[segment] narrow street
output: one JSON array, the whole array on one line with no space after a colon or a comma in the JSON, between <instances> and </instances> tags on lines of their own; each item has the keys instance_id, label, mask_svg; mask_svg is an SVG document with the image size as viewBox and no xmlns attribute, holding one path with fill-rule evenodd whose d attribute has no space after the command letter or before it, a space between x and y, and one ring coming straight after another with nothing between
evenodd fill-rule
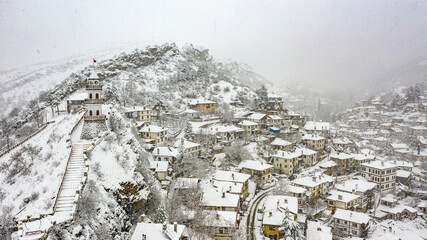
<instances>
[{"instance_id":1,"label":"narrow street","mask_svg":"<svg viewBox=\"0 0 427 240\"><path fill-rule=\"evenodd\" d=\"M246 221L248 222L246 224L247 228L246 227L247 234L247 239L256 240L254 232L255 228L255 224L257 212L258 207L261 201L267 196L269 192L275 188L276 187L273 187L256 196L255 197L251 202L252 203L249 208L249 213Z\"/></svg>"}]
</instances>

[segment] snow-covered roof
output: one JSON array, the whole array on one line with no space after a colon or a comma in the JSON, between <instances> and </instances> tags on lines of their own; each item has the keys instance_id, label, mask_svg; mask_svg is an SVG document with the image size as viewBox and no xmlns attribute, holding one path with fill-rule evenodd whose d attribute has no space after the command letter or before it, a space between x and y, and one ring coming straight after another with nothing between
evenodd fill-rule
<instances>
[{"instance_id":1,"label":"snow-covered roof","mask_svg":"<svg viewBox=\"0 0 427 240\"><path fill-rule=\"evenodd\" d=\"M358 154L352 153L354 154L350 154L353 156L354 160L359 161L368 160L368 159L372 160L375 159L375 155L362 154Z\"/></svg>"},{"instance_id":2,"label":"snow-covered roof","mask_svg":"<svg viewBox=\"0 0 427 240\"><path fill-rule=\"evenodd\" d=\"M159 147L155 147L152 153L154 156L169 157L177 157L179 156L179 152L178 149L171 147L161 147L157 146Z\"/></svg>"},{"instance_id":3,"label":"snow-covered roof","mask_svg":"<svg viewBox=\"0 0 427 240\"><path fill-rule=\"evenodd\" d=\"M216 171L213 177L214 180L221 181L238 182L243 183L247 181L250 177L250 175L248 174L241 173L230 171Z\"/></svg>"},{"instance_id":4,"label":"snow-covered roof","mask_svg":"<svg viewBox=\"0 0 427 240\"><path fill-rule=\"evenodd\" d=\"M185 140L183 141L179 139L179 140L176 141L173 146L178 149L182 147L181 146L185 149L187 149L200 146L200 144Z\"/></svg>"},{"instance_id":5,"label":"snow-covered roof","mask_svg":"<svg viewBox=\"0 0 427 240\"><path fill-rule=\"evenodd\" d=\"M91 71L90 76L89 74L89 79L99 79L99 78L98 74L94 71Z\"/></svg>"},{"instance_id":6,"label":"snow-covered roof","mask_svg":"<svg viewBox=\"0 0 427 240\"><path fill-rule=\"evenodd\" d=\"M378 160L367 163L363 163L362 165L368 167L379 169L383 169L396 168L397 166L388 162Z\"/></svg>"},{"instance_id":7,"label":"snow-covered roof","mask_svg":"<svg viewBox=\"0 0 427 240\"><path fill-rule=\"evenodd\" d=\"M416 213L417 211L417 210L409 206L401 205L397 205L392 208L384 205L379 205L377 209L380 211L387 212L385 213L390 213L394 214L401 213L405 210L406 210L412 213Z\"/></svg>"},{"instance_id":8,"label":"snow-covered roof","mask_svg":"<svg viewBox=\"0 0 427 240\"><path fill-rule=\"evenodd\" d=\"M362 223L367 224L370 220L370 219L369 215L365 214L366 213L355 212L338 208L333 216L334 218L344 220L351 222L362 224Z\"/></svg>"},{"instance_id":9,"label":"snow-covered roof","mask_svg":"<svg viewBox=\"0 0 427 240\"><path fill-rule=\"evenodd\" d=\"M273 212L272 213L276 212L276 209L280 208L280 209L284 210L288 209L288 211L294 214L298 214L298 199L295 197L279 195L271 195L266 197L266 199L264 203L264 210L267 214L267 216L269 216L269 212ZM272 216L271 218L267 217L268 218L263 220L263 224L276 225L272 223L277 220L276 217L279 218L279 216L274 217ZM282 217L281 221L283 218L283 211L279 211ZM265 214L264 217L265 219Z\"/></svg>"},{"instance_id":10,"label":"snow-covered roof","mask_svg":"<svg viewBox=\"0 0 427 240\"><path fill-rule=\"evenodd\" d=\"M150 161L150 167L151 169L155 169L155 172L167 172L169 163L168 161Z\"/></svg>"},{"instance_id":11,"label":"snow-covered roof","mask_svg":"<svg viewBox=\"0 0 427 240\"><path fill-rule=\"evenodd\" d=\"M266 116L268 115L261 113L254 113L252 114L247 117L248 119L252 119L259 120L265 117Z\"/></svg>"},{"instance_id":12,"label":"snow-covered roof","mask_svg":"<svg viewBox=\"0 0 427 240\"><path fill-rule=\"evenodd\" d=\"M404 161L395 160L391 162L399 167L408 167L412 168L413 166L414 165L410 162Z\"/></svg>"},{"instance_id":13,"label":"snow-covered roof","mask_svg":"<svg viewBox=\"0 0 427 240\"><path fill-rule=\"evenodd\" d=\"M310 134L304 134L306 135L302 136L302 139L305 140L324 140L325 138L321 136Z\"/></svg>"},{"instance_id":14,"label":"snow-covered roof","mask_svg":"<svg viewBox=\"0 0 427 240\"><path fill-rule=\"evenodd\" d=\"M344 138L333 138L332 140L333 144L350 144L353 142L349 140L350 139Z\"/></svg>"},{"instance_id":15,"label":"snow-covered roof","mask_svg":"<svg viewBox=\"0 0 427 240\"><path fill-rule=\"evenodd\" d=\"M314 177L301 177L303 178L298 178L294 180L293 181L294 184L306 187L315 187L322 184L322 182L316 180L315 182L313 178Z\"/></svg>"},{"instance_id":16,"label":"snow-covered roof","mask_svg":"<svg viewBox=\"0 0 427 240\"><path fill-rule=\"evenodd\" d=\"M325 161L327 162L323 162L318 165L322 168L327 168L337 166L337 164L333 161Z\"/></svg>"},{"instance_id":17,"label":"snow-covered roof","mask_svg":"<svg viewBox=\"0 0 427 240\"><path fill-rule=\"evenodd\" d=\"M271 209L270 211L266 211L264 212L262 224L265 225L281 226L283 220L285 216L283 212L277 209Z\"/></svg>"},{"instance_id":18,"label":"snow-covered roof","mask_svg":"<svg viewBox=\"0 0 427 240\"><path fill-rule=\"evenodd\" d=\"M409 147L404 143L392 143L394 144L390 144L393 149L406 149Z\"/></svg>"},{"instance_id":19,"label":"snow-covered roof","mask_svg":"<svg viewBox=\"0 0 427 240\"><path fill-rule=\"evenodd\" d=\"M353 156L349 154L343 152L341 153L334 153L330 155L330 158L338 159L342 160L346 159L350 159L354 157Z\"/></svg>"},{"instance_id":20,"label":"snow-covered roof","mask_svg":"<svg viewBox=\"0 0 427 240\"><path fill-rule=\"evenodd\" d=\"M212 183L214 187L215 187L219 189L224 192L232 193L237 194L242 194L243 184L243 183L230 182L222 181L213 181Z\"/></svg>"},{"instance_id":21,"label":"snow-covered roof","mask_svg":"<svg viewBox=\"0 0 427 240\"><path fill-rule=\"evenodd\" d=\"M273 120L281 120L284 118L279 117L281 116L273 115L268 115L268 119L269 118Z\"/></svg>"},{"instance_id":22,"label":"snow-covered roof","mask_svg":"<svg viewBox=\"0 0 427 240\"><path fill-rule=\"evenodd\" d=\"M282 98L282 96L274 94L268 94L267 97L270 98Z\"/></svg>"},{"instance_id":23,"label":"snow-covered roof","mask_svg":"<svg viewBox=\"0 0 427 240\"><path fill-rule=\"evenodd\" d=\"M222 211L208 210L204 210L202 214L205 216L204 221L204 225L206 226L219 227L232 227L232 228L236 226L237 216L237 212L231 211Z\"/></svg>"},{"instance_id":24,"label":"snow-covered roof","mask_svg":"<svg viewBox=\"0 0 427 240\"><path fill-rule=\"evenodd\" d=\"M331 125L327 122L321 122L307 121L304 127L305 130L313 131L314 130L320 131L325 130L329 130L330 126Z\"/></svg>"},{"instance_id":25,"label":"snow-covered roof","mask_svg":"<svg viewBox=\"0 0 427 240\"><path fill-rule=\"evenodd\" d=\"M208 128L208 131L212 134L218 133L231 132L240 132L245 131L241 128L237 127L233 125L216 125Z\"/></svg>"},{"instance_id":26,"label":"snow-covered roof","mask_svg":"<svg viewBox=\"0 0 427 240\"><path fill-rule=\"evenodd\" d=\"M411 128L411 129L416 130L427 130L427 127L421 126L414 126L412 127Z\"/></svg>"},{"instance_id":27,"label":"snow-covered roof","mask_svg":"<svg viewBox=\"0 0 427 240\"><path fill-rule=\"evenodd\" d=\"M280 138L275 138L273 142L271 142L271 145L280 146L287 146L292 145L292 143L287 141Z\"/></svg>"},{"instance_id":28,"label":"snow-covered roof","mask_svg":"<svg viewBox=\"0 0 427 240\"><path fill-rule=\"evenodd\" d=\"M411 172L403 170L397 170L396 173L396 177L407 178L411 175Z\"/></svg>"},{"instance_id":29,"label":"snow-covered roof","mask_svg":"<svg viewBox=\"0 0 427 240\"><path fill-rule=\"evenodd\" d=\"M348 180L344 182L339 184L335 184L335 188L341 191L350 192L351 192L354 190L356 192L365 192L369 190L375 189L376 185L375 183L365 181L361 180Z\"/></svg>"},{"instance_id":30,"label":"snow-covered roof","mask_svg":"<svg viewBox=\"0 0 427 240\"><path fill-rule=\"evenodd\" d=\"M332 194L326 198L329 200L338 201L347 203L357 199L359 196L358 195L345 192L333 190L328 193Z\"/></svg>"},{"instance_id":31,"label":"snow-covered roof","mask_svg":"<svg viewBox=\"0 0 427 240\"><path fill-rule=\"evenodd\" d=\"M240 122L236 125L241 126L255 126L259 124L248 120L244 120Z\"/></svg>"},{"instance_id":32,"label":"snow-covered roof","mask_svg":"<svg viewBox=\"0 0 427 240\"><path fill-rule=\"evenodd\" d=\"M167 128L154 125L147 125L143 127L142 127L139 132L160 132L169 130Z\"/></svg>"},{"instance_id":33,"label":"snow-covered roof","mask_svg":"<svg viewBox=\"0 0 427 240\"><path fill-rule=\"evenodd\" d=\"M145 235L147 240L153 239L160 240L178 240L180 239L185 228L185 225L177 224L177 230L175 233L174 224L167 224L166 226L166 230L163 230L163 224L151 223L139 222L141 223L138 223L132 235L131 240L141 240L142 235Z\"/></svg>"},{"instance_id":34,"label":"snow-covered roof","mask_svg":"<svg viewBox=\"0 0 427 240\"><path fill-rule=\"evenodd\" d=\"M250 160L244 160L239 164L238 168L242 169L243 168L259 171L263 171L265 170L273 167L273 165L267 164L260 161Z\"/></svg>"},{"instance_id":35,"label":"snow-covered roof","mask_svg":"<svg viewBox=\"0 0 427 240\"><path fill-rule=\"evenodd\" d=\"M207 104L215 104L215 102L209 100L201 99L190 99L188 102L189 105Z\"/></svg>"},{"instance_id":36,"label":"snow-covered roof","mask_svg":"<svg viewBox=\"0 0 427 240\"><path fill-rule=\"evenodd\" d=\"M315 154L317 154L317 151L312 150L308 148L302 147L298 147L300 148L296 148L295 151L297 153L305 156L309 156Z\"/></svg>"},{"instance_id":37,"label":"snow-covered roof","mask_svg":"<svg viewBox=\"0 0 427 240\"><path fill-rule=\"evenodd\" d=\"M228 193L224 190L224 191L218 188L209 188L204 190L203 196L202 203L205 206L226 207L228 207L237 208L239 202L240 196L236 194Z\"/></svg>"},{"instance_id":38,"label":"snow-covered roof","mask_svg":"<svg viewBox=\"0 0 427 240\"><path fill-rule=\"evenodd\" d=\"M296 186L290 185L288 188L288 192L292 193L301 194L306 192L307 190L304 188Z\"/></svg>"},{"instance_id":39,"label":"snow-covered roof","mask_svg":"<svg viewBox=\"0 0 427 240\"><path fill-rule=\"evenodd\" d=\"M332 234L331 227L326 227L328 226L323 225L319 222L309 221L307 221L307 240L332 240Z\"/></svg>"},{"instance_id":40,"label":"snow-covered roof","mask_svg":"<svg viewBox=\"0 0 427 240\"><path fill-rule=\"evenodd\" d=\"M134 106L132 107L125 107L124 110L125 113L130 112L137 112L146 111L150 111L152 110L143 106Z\"/></svg>"},{"instance_id":41,"label":"snow-covered roof","mask_svg":"<svg viewBox=\"0 0 427 240\"><path fill-rule=\"evenodd\" d=\"M301 152L296 152L298 151L291 152L287 151L277 150L272 156L272 157L288 159L298 158L298 157L302 156Z\"/></svg>"}]
</instances>

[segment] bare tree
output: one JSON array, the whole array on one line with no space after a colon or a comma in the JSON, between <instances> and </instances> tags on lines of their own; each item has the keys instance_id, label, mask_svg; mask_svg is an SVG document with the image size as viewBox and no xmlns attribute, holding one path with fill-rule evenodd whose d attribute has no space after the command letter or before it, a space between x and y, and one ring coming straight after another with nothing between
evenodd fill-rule
<instances>
[{"instance_id":1,"label":"bare tree","mask_svg":"<svg viewBox=\"0 0 427 240\"><path fill-rule=\"evenodd\" d=\"M12 133L12 124L6 119L8 118L3 118L0 122L0 126L2 135L5 139L6 137L7 149L11 148L10 147L10 137Z\"/></svg>"}]
</instances>

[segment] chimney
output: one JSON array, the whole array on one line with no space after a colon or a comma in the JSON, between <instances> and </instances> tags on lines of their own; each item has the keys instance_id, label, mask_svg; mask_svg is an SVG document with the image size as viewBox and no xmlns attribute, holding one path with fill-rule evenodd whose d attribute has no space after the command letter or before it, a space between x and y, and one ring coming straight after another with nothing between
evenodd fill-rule
<instances>
[{"instance_id":1,"label":"chimney","mask_svg":"<svg viewBox=\"0 0 427 240\"><path fill-rule=\"evenodd\" d=\"M222 193L222 198L225 198L225 192Z\"/></svg>"},{"instance_id":2,"label":"chimney","mask_svg":"<svg viewBox=\"0 0 427 240\"><path fill-rule=\"evenodd\" d=\"M234 181L234 173L232 173L232 178Z\"/></svg>"},{"instance_id":3,"label":"chimney","mask_svg":"<svg viewBox=\"0 0 427 240\"><path fill-rule=\"evenodd\" d=\"M278 199L277 201L277 206L281 205L280 204L280 201Z\"/></svg>"},{"instance_id":4,"label":"chimney","mask_svg":"<svg viewBox=\"0 0 427 240\"><path fill-rule=\"evenodd\" d=\"M357 191L358 187L358 184L355 184L355 188Z\"/></svg>"},{"instance_id":5,"label":"chimney","mask_svg":"<svg viewBox=\"0 0 427 240\"><path fill-rule=\"evenodd\" d=\"M285 198L284 201L285 204L288 204L288 199Z\"/></svg>"},{"instance_id":6,"label":"chimney","mask_svg":"<svg viewBox=\"0 0 427 240\"><path fill-rule=\"evenodd\" d=\"M167 227L167 222L165 222L167 221L163 222L163 231L166 231Z\"/></svg>"},{"instance_id":7,"label":"chimney","mask_svg":"<svg viewBox=\"0 0 427 240\"><path fill-rule=\"evenodd\" d=\"M174 226L174 230L176 233L178 229L176 228L178 228L177 223L178 222L174 222L173 224Z\"/></svg>"},{"instance_id":8,"label":"chimney","mask_svg":"<svg viewBox=\"0 0 427 240\"><path fill-rule=\"evenodd\" d=\"M314 177L316 176L312 177L312 181L316 182L316 177Z\"/></svg>"},{"instance_id":9,"label":"chimney","mask_svg":"<svg viewBox=\"0 0 427 240\"><path fill-rule=\"evenodd\" d=\"M317 231L321 231L321 228L319 227L318 226Z\"/></svg>"},{"instance_id":10,"label":"chimney","mask_svg":"<svg viewBox=\"0 0 427 240\"><path fill-rule=\"evenodd\" d=\"M229 186L229 190L231 193L232 187L232 186Z\"/></svg>"},{"instance_id":11,"label":"chimney","mask_svg":"<svg viewBox=\"0 0 427 240\"><path fill-rule=\"evenodd\" d=\"M142 214L140 220L140 222L145 223L145 214Z\"/></svg>"},{"instance_id":12,"label":"chimney","mask_svg":"<svg viewBox=\"0 0 427 240\"><path fill-rule=\"evenodd\" d=\"M342 200L343 198L343 196L342 195L338 195L338 200ZM351 214L351 213L350 212L350 214Z\"/></svg>"},{"instance_id":13,"label":"chimney","mask_svg":"<svg viewBox=\"0 0 427 240\"><path fill-rule=\"evenodd\" d=\"M159 148L157 148L157 154L159 154Z\"/></svg>"},{"instance_id":14,"label":"chimney","mask_svg":"<svg viewBox=\"0 0 427 240\"><path fill-rule=\"evenodd\" d=\"M351 211L350 213L350 217L352 217L353 213Z\"/></svg>"},{"instance_id":15,"label":"chimney","mask_svg":"<svg viewBox=\"0 0 427 240\"><path fill-rule=\"evenodd\" d=\"M144 234L142 234L142 240L147 240L146 237L146 235Z\"/></svg>"},{"instance_id":16,"label":"chimney","mask_svg":"<svg viewBox=\"0 0 427 240\"><path fill-rule=\"evenodd\" d=\"M270 210L269 214L270 218L272 216L272 212Z\"/></svg>"}]
</instances>

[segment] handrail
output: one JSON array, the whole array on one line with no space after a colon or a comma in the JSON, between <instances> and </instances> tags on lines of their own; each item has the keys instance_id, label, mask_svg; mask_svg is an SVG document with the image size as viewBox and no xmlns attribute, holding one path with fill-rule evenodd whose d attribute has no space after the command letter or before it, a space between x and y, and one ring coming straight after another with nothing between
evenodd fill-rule
<instances>
[{"instance_id":1,"label":"handrail","mask_svg":"<svg viewBox=\"0 0 427 240\"><path fill-rule=\"evenodd\" d=\"M0 158L4 156L4 155L8 153L17 147L21 145L34 136L39 133L46 128L49 123L50 122L46 123L43 127L39 129L35 132L17 144L6 150L0 154Z\"/></svg>"},{"instance_id":2,"label":"handrail","mask_svg":"<svg viewBox=\"0 0 427 240\"><path fill-rule=\"evenodd\" d=\"M68 169L70 160L72 155L72 151L73 149L71 146L71 149L67 162L66 168L62 177L61 183L59 187L53 208L54 213L55 212L57 203L59 196L60 193L62 188L65 177ZM85 113L84 113L77 123L76 123L72 129L69 134L71 136L72 134L80 123L81 123L82 119L84 119Z\"/></svg>"}]
</instances>

